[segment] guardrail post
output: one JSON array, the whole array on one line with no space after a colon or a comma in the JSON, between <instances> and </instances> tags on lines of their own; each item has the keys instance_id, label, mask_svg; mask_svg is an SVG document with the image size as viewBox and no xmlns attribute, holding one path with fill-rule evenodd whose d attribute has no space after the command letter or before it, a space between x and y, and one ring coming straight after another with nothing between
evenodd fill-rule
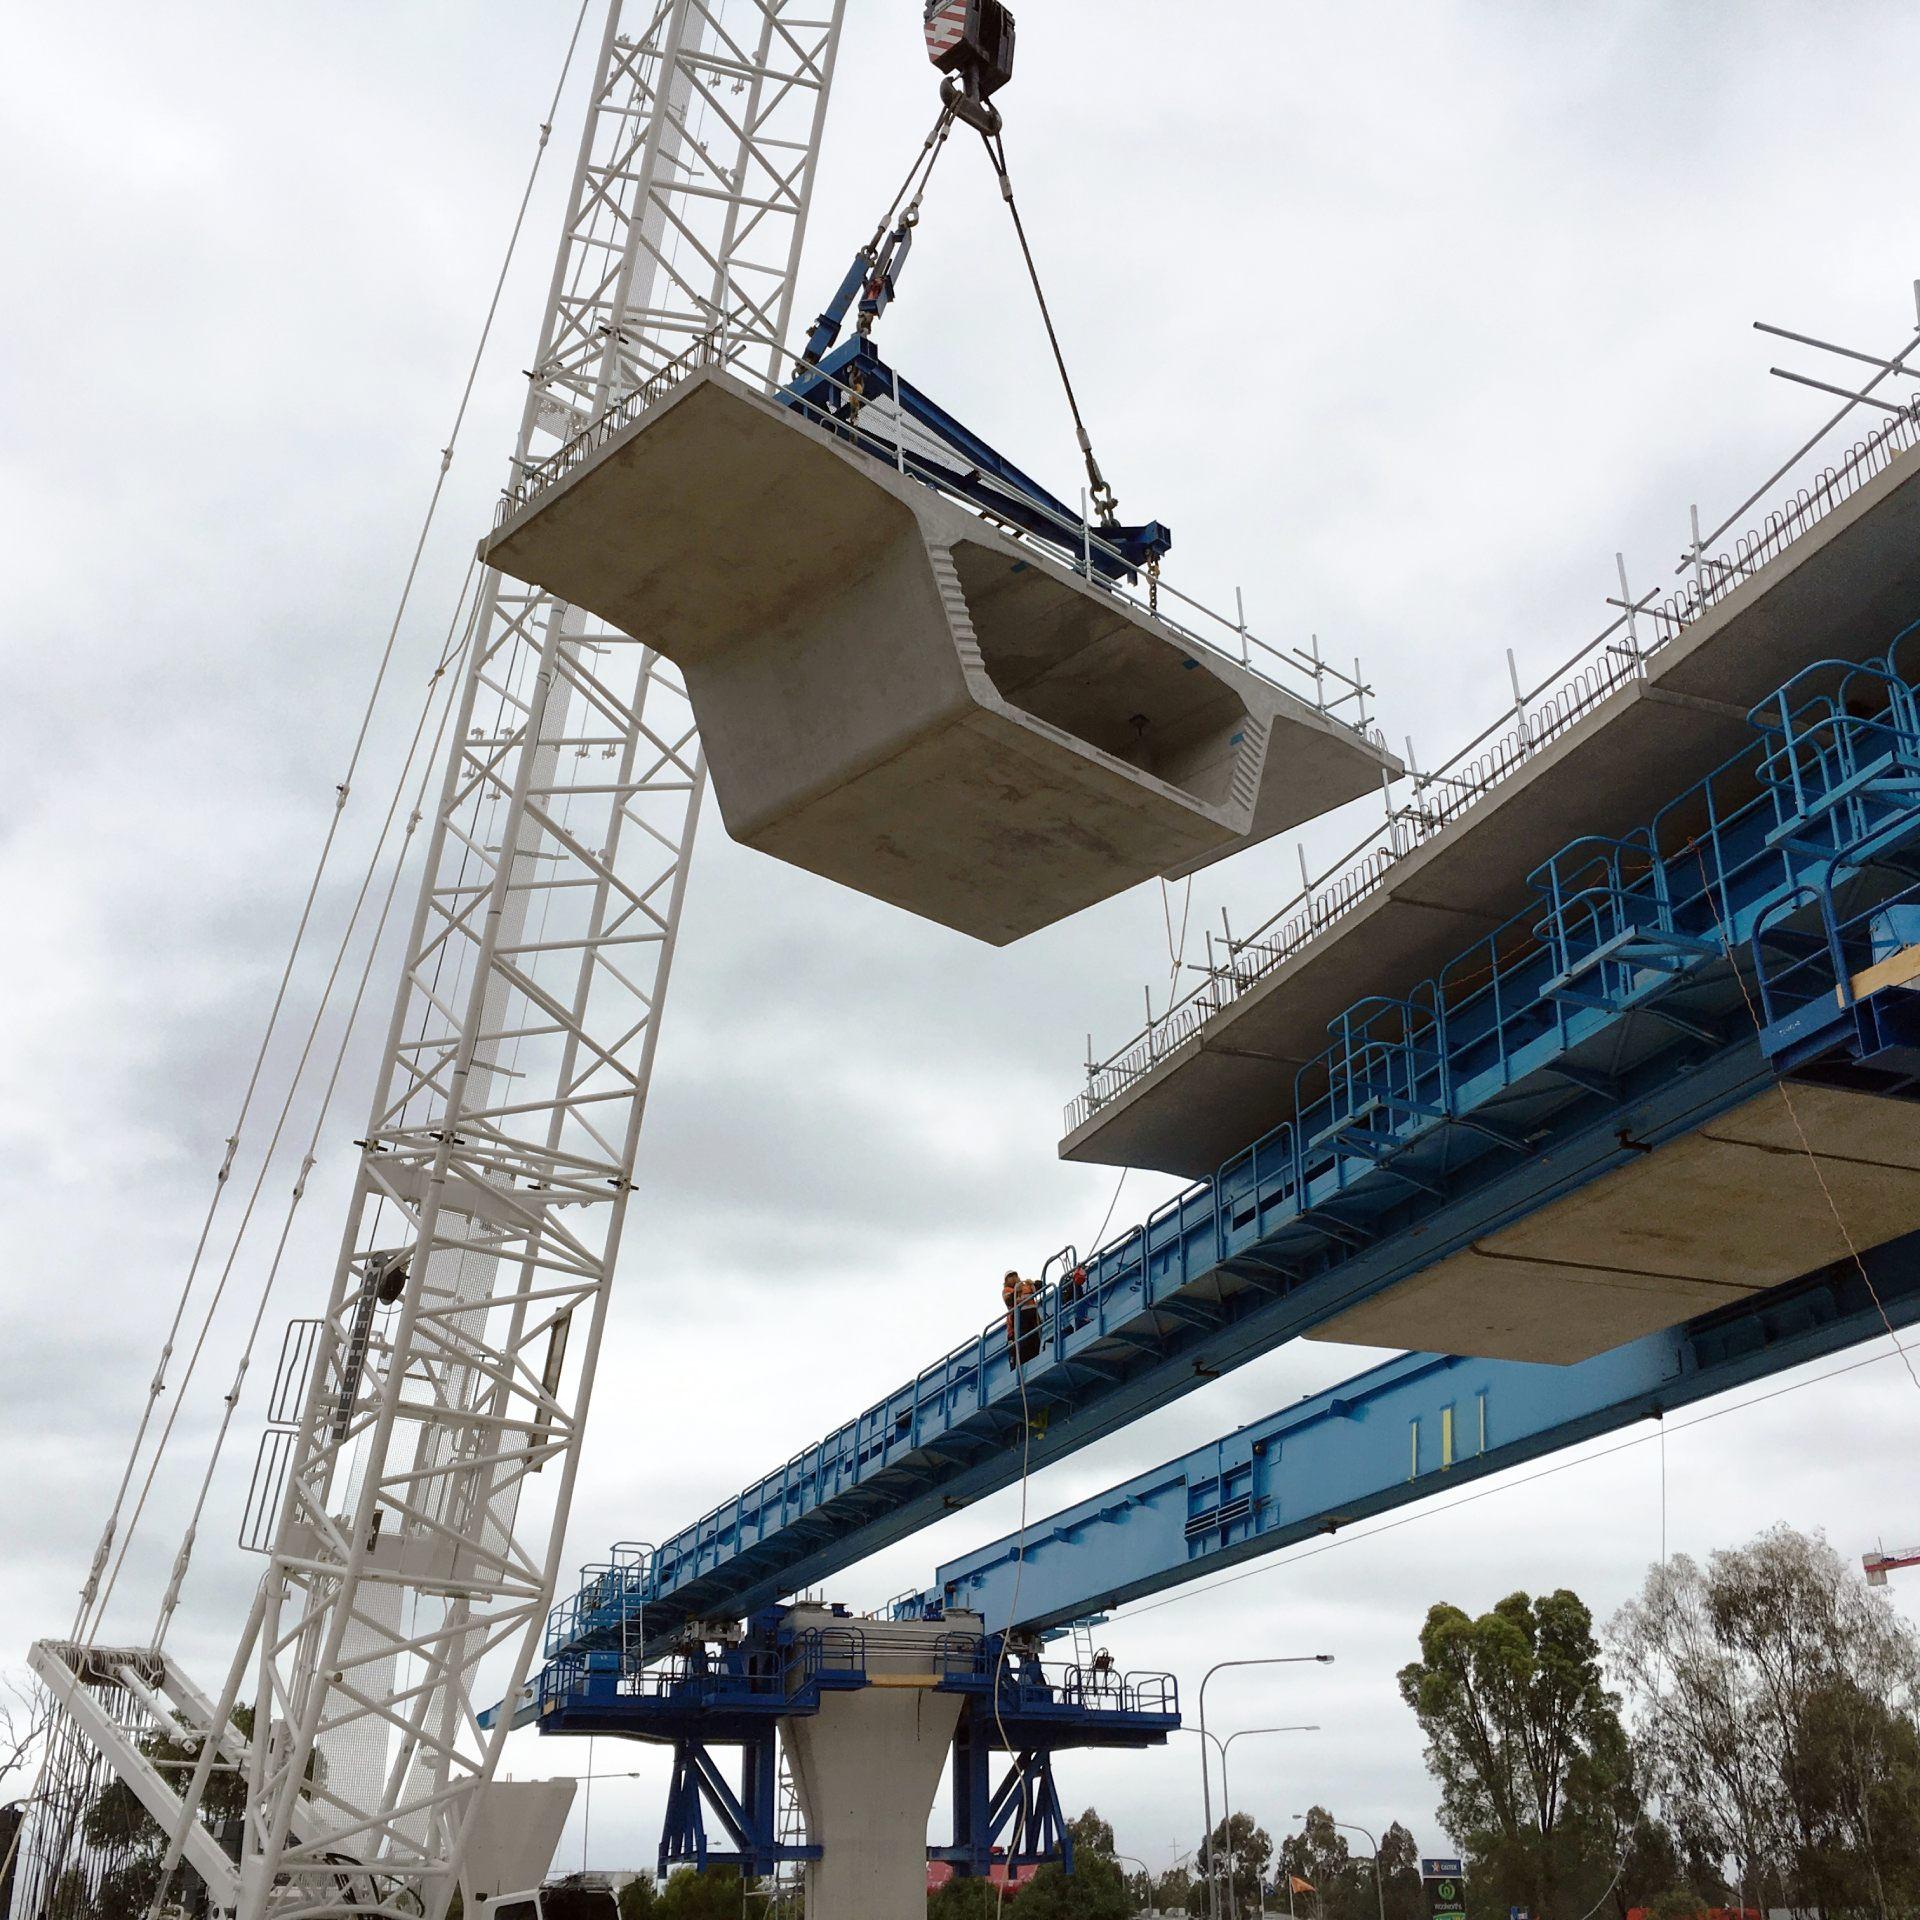
<instances>
[{"instance_id":1,"label":"guardrail post","mask_svg":"<svg viewBox=\"0 0 1920 1920\"><path fill-rule=\"evenodd\" d=\"M1530 751L1531 744L1527 731L1525 703L1513 648L1507 648L1506 655L1512 692L1514 697L1514 713L1516 733L1522 755Z\"/></svg>"}]
</instances>

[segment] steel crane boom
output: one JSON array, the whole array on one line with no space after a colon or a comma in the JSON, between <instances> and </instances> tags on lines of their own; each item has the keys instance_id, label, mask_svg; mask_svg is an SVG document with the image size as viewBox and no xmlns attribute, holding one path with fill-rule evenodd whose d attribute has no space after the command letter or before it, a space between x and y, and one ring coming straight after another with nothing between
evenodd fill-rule
<instances>
[{"instance_id":1,"label":"steel crane boom","mask_svg":"<svg viewBox=\"0 0 1920 1920\"><path fill-rule=\"evenodd\" d=\"M219 1700L204 1700L153 1650L41 1642L34 1663L68 1711L66 1729L129 1783L207 1882L215 1905L244 1915L382 1913L439 1920L454 1891L506 1737L475 1719L475 1671L488 1659L522 1682L550 1605L623 1225L706 769L682 684L652 645L490 573L472 632L426 864L345 1233L295 1423L279 1436L282 1473L266 1577ZM572 440L661 370L693 355L777 376L845 0L611 0L513 463L515 473ZM230 1877L197 1821L198 1800L216 1759L248 1774L240 1863ZM202 1759L184 1790L145 1763L141 1735L185 1720ZM252 1693L256 1734L237 1754L229 1716Z\"/></svg>"}]
</instances>

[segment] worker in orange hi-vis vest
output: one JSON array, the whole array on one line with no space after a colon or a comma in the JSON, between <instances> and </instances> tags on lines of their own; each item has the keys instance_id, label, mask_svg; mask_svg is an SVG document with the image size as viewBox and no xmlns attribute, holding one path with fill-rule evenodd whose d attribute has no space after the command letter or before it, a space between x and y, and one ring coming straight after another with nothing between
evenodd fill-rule
<instances>
[{"instance_id":1,"label":"worker in orange hi-vis vest","mask_svg":"<svg viewBox=\"0 0 1920 1920\"><path fill-rule=\"evenodd\" d=\"M1002 1290L1007 1344L1016 1364L1024 1365L1037 1355L1040 1342L1039 1284L1010 1269L1004 1277Z\"/></svg>"}]
</instances>

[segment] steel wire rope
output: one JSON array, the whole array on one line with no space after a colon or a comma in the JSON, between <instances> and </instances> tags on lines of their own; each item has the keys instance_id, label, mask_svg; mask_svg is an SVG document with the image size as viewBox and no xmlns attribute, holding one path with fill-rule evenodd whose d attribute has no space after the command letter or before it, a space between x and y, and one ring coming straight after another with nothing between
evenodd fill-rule
<instances>
[{"instance_id":1,"label":"steel wire rope","mask_svg":"<svg viewBox=\"0 0 1920 1920\"><path fill-rule=\"evenodd\" d=\"M156 1650L162 1646L215 1473L229 1433L241 1389L288 1244L294 1219L304 1194L307 1174L316 1161L320 1140L334 1100L398 890L423 813L423 806L455 699L456 685L448 678L432 745L422 769L377 917L370 934L354 995L344 1020L329 1076L312 1126L300 1178L293 1191L265 1277L223 1416L214 1440L182 1544L182 1553L157 1622L152 1643ZM420 737L418 731L370 863L361 899L379 866ZM458 665L471 641L471 621L466 641L435 670L436 683ZM336 969L347 951L344 938Z\"/></svg>"},{"instance_id":2,"label":"steel wire rope","mask_svg":"<svg viewBox=\"0 0 1920 1920\"><path fill-rule=\"evenodd\" d=\"M211 1297L204 1310L187 1365L148 1463L145 1477L91 1617L95 1630L102 1622L133 1543L245 1241L248 1230L305 1075L366 903L449 661L446 655L430 676L408 752L394 785L387 813L338 944L244 1210ZM310 1160L297 1178L287 1223L303 1196ZM327 1096L329 1103L340 1069L337 1061ZM285 1228L280 1249L275 1254L272 1271L276 1271L285 1242ZM351 1036L351 1026L342 1034L342 1051ZM469 586L477 568L477 561L469 567Z\"/></svg>"},{"instance_id":3,"label":"steel wire rope","mask_svg":"<svg viewBox=\"0 0 1920 1920\"><path fill-rule=\"evenodd\" d=\"M428 784L438 763L440 746L455 703L456 683L449 678L440 718L389 879L378 919L372 932L351 1007L344 1024L322 1103L315 1119L301 1178L296 1184L269 1269L263 1281L251 1325L191 1513L159 1613L151 1644L156 1653L162 1647L189 1567L200 1523L276 1281L295 1215L303 1195L307 1169L311 1168L381 944L384 932L420 819ZM159 1920L178 1862L177 1848L184 1839L187 1823L197 1816L197 1793L204 1790L204 1779L198 1776L181 1794L183 1806L169 1845L169 1857L148 1910L150 1920ZM369 867L368 882L376 870L419 738L418 728ZM478 598L459 648L443 657L432 678L435 685L461 660L470 644L480 602ZM220 1729L209 1726L204 1738L215 1744ZM347 941L343 938L340 958L344 958Z\"/></svg>"},{"instance_id":4,"label":"steel wire rope","mask_svg":"<svg viewBox=\"0 0 1920 1920\"><path fill-rule=\"evenodd\" d=\"M460 433L590 1L581 0L546 117L541 124L535 153L449 435L357 729L291 943L276 989L211 1197L118 1485L76 1612L71 1638L80 1639L90 1618L100 1615L93 1603L156 1404L166 1388L165 1375L262 1074L371 727Z\"/></svg>"},{"instance_id":5,"label":"steel wire rope","mask_svg":"<svg viewBox=\"0 0 1920 1920\"><path fill-rule=\"evenodd\" d=\"M1094 504L1101 514L1103 526L1115 523L1117 501L1100 468L1080 408L1016 200L1006 162L1003 136L982 132L981 137L999 181L1002 198L1007 205L1073 419L1079 446L1084 456Z\"/></svg>"}]
</instances>

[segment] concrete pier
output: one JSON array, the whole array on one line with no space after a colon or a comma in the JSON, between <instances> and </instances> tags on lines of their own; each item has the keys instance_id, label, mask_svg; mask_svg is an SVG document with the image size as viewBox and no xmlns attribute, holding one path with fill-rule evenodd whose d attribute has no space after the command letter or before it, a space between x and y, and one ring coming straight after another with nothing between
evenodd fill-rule
<instances>
[{"instance_id":1,"label":"concrete pier","mask_svg":"<svg viewBox=\"0 0 1920 1920\"><path fill-rule=\"evenodd\" d=\"M822 1846L824 1856L806 1867L806 1920L894 1920L925 1909L928 1816L947 1761L964 1702L961 1694L937 1692L937 1649L956 1635L978 1635L979 1616L959 1613L935 1623L848 1621L827 1608L797 1605L791 1619L798 1631L818 1627L828 1636L856 1631L863 1647L868 1684L854 1691L824 1694L818 1712L782 1722L782 1736L811 1841Z\"/></svg>"},{"instance_id":2,"label":"concrete pier","mask_svg":"<svg viewBox=\"0 0 1920 1920\"><path fill-rule=\"evenodd\" d=\"M707 369L677 385L509 516L480 549L484 562L583 607L653 645L682 668L729 834L770 854L993 944L1007 943L1155 875L1184 873L1378 787L1390 755L1238 663L1187 642L1151 616L919 481L719 372Z\"/></svg>"}]
</instances>

